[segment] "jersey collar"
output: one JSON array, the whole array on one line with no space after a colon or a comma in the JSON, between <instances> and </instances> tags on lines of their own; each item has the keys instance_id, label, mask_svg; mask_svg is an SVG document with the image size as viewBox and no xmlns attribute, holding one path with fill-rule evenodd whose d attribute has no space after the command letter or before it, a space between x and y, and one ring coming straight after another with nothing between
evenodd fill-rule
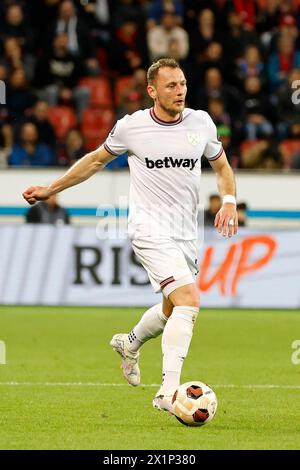
<instances>
[{"instance_id":1,"label":"jersey collar","mask_svg":"<svg viewBox=\"0 0 300 470\"><path fill-rule=\"evenodd\" d=\"M175 121L167 122L169 121L164 121L158 118L154 111L154 108L151 108L150 111L150 115L153 120L157 123L164 126L171 126L179 124L182 120L183 118L183 113L180 113L180 114L179 118Z\"/></svg>"}]
</instances>

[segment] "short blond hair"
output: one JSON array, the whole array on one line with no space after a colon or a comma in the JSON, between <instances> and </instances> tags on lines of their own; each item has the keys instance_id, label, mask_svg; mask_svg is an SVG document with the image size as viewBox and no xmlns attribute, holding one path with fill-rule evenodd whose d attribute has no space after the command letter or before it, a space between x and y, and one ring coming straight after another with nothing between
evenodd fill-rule
<instances>
[{"instance_id":1,"label":"short blond hair","mask_svg":"<svg viewBox=\"0 0 300 470\"><path fill-rule=\"evenodd\" d=\"M155 80L158 74L160 68L162 68L166 67L175 69L177 68L181 70L181 68L179 64L175 59L169 58L162 58L157 61L153 63L152 64L149 68L147 72L147 78L148 84L152 84Z\"/></svg>"}]
</instances>

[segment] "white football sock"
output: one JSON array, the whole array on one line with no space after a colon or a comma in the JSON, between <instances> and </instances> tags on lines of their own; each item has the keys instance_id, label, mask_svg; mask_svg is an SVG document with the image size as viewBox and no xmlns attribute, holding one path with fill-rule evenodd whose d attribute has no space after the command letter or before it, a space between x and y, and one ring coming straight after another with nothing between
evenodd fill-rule
<instances>
[{"instance_id":1,"label":"white football sock","mask_svg":"<svg viewBox=\"0 0 300 470\"><path fill-rule=\"evenodd\" d=\"M153 306L144 313L141 319L137 325L131 331L128 336L128 341L127 346L131 352L135 352L147 341L160 335L164 329L168 319L163 313L162 308L162 303Z\"/></svg>"},{"instance_id":2,"label":"white football sock","mask_svg":"<svg viewBox=\"0 0 300 470\"><path fill-rule=\"evenodd\" d=\"M162 388L165 390L179 386L180 382L180 378L183 362L187 355L193 332L193 327L197 317L199 309L197 307L189 306L178 306L173 309L172 314L168 321L163 333L162 340L163 364L163 379Z\"/></svg>"}]
</instances>

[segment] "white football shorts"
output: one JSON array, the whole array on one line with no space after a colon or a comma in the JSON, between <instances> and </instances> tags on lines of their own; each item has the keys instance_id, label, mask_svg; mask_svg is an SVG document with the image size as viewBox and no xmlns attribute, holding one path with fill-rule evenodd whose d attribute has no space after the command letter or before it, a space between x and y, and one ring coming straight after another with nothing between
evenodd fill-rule
<instances>
[{"instance_id":1,"label":"white football shorts","mask_svg":"<svg viewBox=\"0 0 300 470\"><path fill-rule=\"evenodd\" d=\"M179 287L189 284L194 283L198 272L197 251L197 245L196 240L189 240L185 241L181 240L167 239L139 238L132 240L132 247L137 257L147 272L151 283L156 292L163 292L164 296L168 297L172 291Z\"/></svg>"}]
</instances>

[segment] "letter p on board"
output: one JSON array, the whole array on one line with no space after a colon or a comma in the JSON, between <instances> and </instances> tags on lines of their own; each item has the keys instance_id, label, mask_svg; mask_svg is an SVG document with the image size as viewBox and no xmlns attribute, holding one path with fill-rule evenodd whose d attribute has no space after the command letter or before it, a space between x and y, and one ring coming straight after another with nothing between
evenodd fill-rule
<instances>
[{"instance_id":1,"label":"letter p on board","mask_svg":"<svg viewBox=\"0 0 300 470\"><path fill-rule=\"evenodd\" d=\"M0 340L0 365L2 364L6 364L6 347L5 342Z\"/></svg>"},{"instance_id":2,"label":"letter p on board","mask_svg":"<svg viewBox=\"0 0 300 470\"><path fill-rule=\"evenodd\" d=\"M6 104L6 86L4 82L5 81L0 80L0 104Z\"/></svg>"}]
</instances>

